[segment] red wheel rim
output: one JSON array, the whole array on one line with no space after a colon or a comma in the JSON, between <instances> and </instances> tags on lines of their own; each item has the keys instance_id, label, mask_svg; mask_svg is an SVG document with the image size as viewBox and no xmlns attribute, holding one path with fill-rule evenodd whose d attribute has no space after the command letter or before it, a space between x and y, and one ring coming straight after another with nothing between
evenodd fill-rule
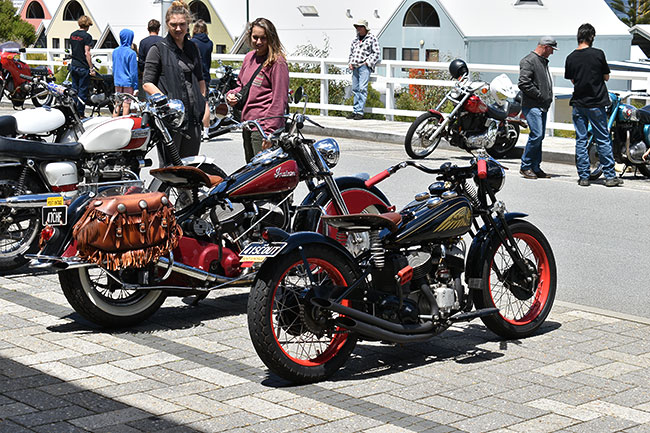
<instances>
[{"instance_id":1,"label":"red wheel rim","mask_svg":"<svg viewBox=\"0 0 650 433\"><path fill-rule=\"evenodd\" d=\"M270 314L270 321L276 344L290 360L298 364L310 367L321 365L331 360L341 349L347 340L347 332L339 327L335 328L333 333L327 333L323 336L319 337L309 330L304 328L305 324L296 322L283 327L279 322L281 313L293 310L298 306L287 307L288 302L287 296L294 296L297 301L301 286L297 283L309 284L309 277L305 275L300 277L291 277L300 279L292 284L290 289L282 285L292 269L299 267L304 268L303 261L298 261L289 267L282 276L274 289ZM309 258L308 261L317 282L322 282L324 278L329 278L334 286L348 286L341 273L328 261L316 258ZM300 325L302 332L298 335L292 335L285 329ZM278 300L278 289L287 291L286 295L283 293L285 299ZM342 305L348 305L348 301L343 300ZM302 320L299 316L296 320Z\"/></svg>"},{"instance_id":2,"label":"red wheel rim","mask_svg":"<svg viewBox=\"0 0 650 433\"><path fill-rule=\"evenodd\" d=\"M536 266L539 276L539 280L533 296L526 300L518 300L512 292L499 281L494 271L495 260L498 256L503 266L499 268L502 273L507 266L514 266L512 260L501 244L495 254L490 268L489 283L490 296L495 307L499 308L499 313L504 320L513 325L521 326L533 322L542 312L548 301L551 284L551 274L548 257L542 245L534 236L524 233L513 233L524 258L533 262Z\"/></svg>"}]
</instances>

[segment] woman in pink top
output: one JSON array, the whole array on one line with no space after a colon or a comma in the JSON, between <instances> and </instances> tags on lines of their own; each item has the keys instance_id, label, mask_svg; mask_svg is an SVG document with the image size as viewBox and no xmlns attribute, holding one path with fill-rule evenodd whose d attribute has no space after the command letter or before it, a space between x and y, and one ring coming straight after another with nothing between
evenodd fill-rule
<instances>
[{"instance_id":1,"label":"woman in pink top","mask_svg":"<svg viewBox=\"0 0 650 433\"><path fill-rule=\"evenodd\" d=\"M250 120L273 116L281 116L285 113L288 102L289 72L283 48L274 25L268 20L264 18L258 18L250 24L246 35L253 50L245 56L238 78L238 87L227 93L227 102L233 107L238 101L237 94L241 95L242 89L250 82L248 96L242 111L242 120ZM244 128L243 135L245 158L248 163L256 153L271 146L269 142L263 142L261 134L257 131L248 131ZM284 125L284 118L262 120L260 123L266 134L270 134Z\"/></svg>"}]
</instances>

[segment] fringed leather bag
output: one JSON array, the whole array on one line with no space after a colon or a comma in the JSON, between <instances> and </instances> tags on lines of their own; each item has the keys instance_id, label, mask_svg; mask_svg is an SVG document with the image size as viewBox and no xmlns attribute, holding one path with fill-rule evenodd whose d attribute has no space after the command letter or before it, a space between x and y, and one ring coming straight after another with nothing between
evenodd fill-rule
<instances>
[{"instance_id":1,"label":"fringed leather bag","mask_svg":"<svg viewBox=\"0 0 650 433\"><path fill-rule=\"evenodd\" d=\"M109 270L117 270L133 267L139 268L153 262L177 246L183 231L176 222L172 207L164 193L155 192L142 194L102 197L90 203L85 213L73 228L73 237L77 243L77 249L81 258L99 265Z\"/></svg>"}]
</instances>

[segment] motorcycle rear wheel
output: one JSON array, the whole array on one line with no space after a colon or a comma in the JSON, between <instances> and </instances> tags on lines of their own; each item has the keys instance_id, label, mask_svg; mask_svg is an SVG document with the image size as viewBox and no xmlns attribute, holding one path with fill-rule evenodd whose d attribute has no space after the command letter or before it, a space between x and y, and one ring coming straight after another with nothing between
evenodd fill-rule
<instances>
[{"instance_id":1,"label":"motorcycle rear wheel","mask_svg":"<svg viewBox=\"0 0 650 433\"><path fill-rule=\"evenodd\" d=\"M429 141L427 137L431 136L443 121L443 117L439 114L427 111L416 119L410 126L405 138L405 149L408 155L414 159L421 159L426 157L432 153L438 146L442 138L441 134L433 141Z\"/></svg>"},{"instance_id":2,"label":"motorcycle rear wheel","mask_svg":"<svg viewBox=\"0 0 650 433\"><path fill-rule=\"evenodd\" d=\"M132 326L140 323L148 318L158 310L165 300L166 296L163 291L145 291L127 290L116 281L107 275L106 271L98 267L83 267L59 272L59 279L62 290L66 298L75 311L94 324L108 328L122 328Z\"/></svg>"},{"instance_id":3,"label":"motorcycle rear wheel","mask_svg":"<svg viewBox=\"0 0 650 433\"><path fill-rule=\"evenodd\" d=\"M482 290L474 292L474 302L477 309L497 307L500 313L480 318L487 327L501 337L512 339L524 338L533 334L544 322L551 310L556 292L556 264L550 244L539 229L525 221L510 222L509 227L525 261L536 269L539 277L535 287L530 287L531 283L527 282L499 239L491 246L482 270ZM532 295L527 290L532 291Z\"/></svg>"},{"instance_id":4,"label":"motorcycle rear wheel","mask_svg":"<svg viewBox=\"0 0 650 433\"><path fill-rule=\"evenodd\" d=\"M287 255L281 256L262 268L250 293L247 307L249 332L254 348L265 365L277 375L294 383L309 383L325 380L342 367L354 349L357 340L356 336L336 326L334 322L336 314L313 306L310 301L313 294L310 288L310 280L300 254L295 251ZM303 252L317 284L335 287L347 286L355 282L354 272L349 262L332 249L318 245L304 245Z\"/></svg>"},{"instance_id":5,"label":"motorcycle rear wheel","mask_svg":"<svg viewBox=\"0 0 650 433\"><path fill-rule=\"evenodd\" d=\"M11 271L16 269L27 263L26 254L37 252L41 225L41 209L17 209L15 213L11 214L9 208L0 208L0 273ZM0 197L9 197L17 194L18 180L21 169L8 169L0 179ZM46 192L46 188L31 175L26 178L23 194L38 193Z\"/></svg>"}]
</instances>

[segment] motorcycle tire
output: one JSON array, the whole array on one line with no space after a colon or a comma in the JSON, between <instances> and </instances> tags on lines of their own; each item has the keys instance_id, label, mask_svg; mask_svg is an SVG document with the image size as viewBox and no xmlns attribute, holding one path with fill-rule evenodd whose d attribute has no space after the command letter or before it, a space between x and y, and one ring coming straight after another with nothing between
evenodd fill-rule
<instances>
[{"instance_id":1,"label":"motorcycle tire","mask_svg":"<svg viewBox=\"0 0 650 433\"><path fill-rule=\"evenodd\" d=\"M645 163L647 164L640 164L636 165L636 167L642 175L646 177L646 178L650 178L650 163Z\"/></svg>"},{"instance_id":2,"label":"motorcycle tire","mask_svg":"<svg viewBox=\"0 0 650 433\"><path fill-rule=\"evenodd\" d=\"M487 153L495 159L499 159L508 157L516 146L520 135L520 128L518 124L507 124L500 127L494 144L491 148L487 149ZM504 127L509 129L506 131L501 131Z\"/></svg>"},{"instance_id":3,"label":"motorcycle tire","mask_svg":"<svg viewBox=\"0 0 650 433\"><path fill-rule=\"evenodd\" d=\"M148 318L158 310L165 300L166 296L164 292L159 290L127 290L111 277L107 275L105 270L98 267L84 267L59 272L59 280L63 293L73 309L85 319L99 326L109 328L122 328L132 326L140 323Z\"/></svg>"},{"instance_id":4,"label":"motorcycle tire","mask_svg":"<svg viewBox=\"0 0 650 433\"><path fill-rule=\"evenodd\" d=\"M10 214L9 208L0 208L0 273L5 273L21 267L29 260L25 259L25 254L35 253L38 249L39 237L41 226L41 209L17 209L14 214ZM4 198L17 195L18 181L22 168L6 169L0 180L0 197ZM23 194L48 192L46 188L31 172L26 179Z\"/></svg>"},{"instance_id":5,"label":"motorcycle tire","mask_svg":"<svg viewBox=\"0 0 650 433\"><path fill-rule=\"evenodd\" d=\"M556 265L551 246L540 230L526 221L516 220L509 223L509 228L526 262L537 270L539 277L536 287L526 287L533 283L527 282L501 242L499 237L495 237L496 241L489 247L489 252L483 265L482 276L482 290L473 291L473 299L477 309L497 307L500 313L480 318L491 331L504 338L517 339L532 335L544 322L551 310L556 292ZM532 294L524 289L531 289Z\"/></svg>"},{"instance_id":6,"label":"motorcycle tire","mask_svg":"<svg viewBox=\"0 0 650 433\"><path fill-rule=\"evenodd\" d=\"M598 155L597 146L593 139L592 135L589 134L587 149L589 157L590 165L590 173L589 180L595 180L602 176L603 172L603 168ZM576 167L577 165L577 156L576 158Z\"/></svg>"},{"instance_id":7,"label":"motorcycle tire","mask_svg":"<svg viewBox=\"0 0 650 433\"><path fill-rule=\"evenodd\" d=\"M443 119L442 115L428 111L416 119L410 126L405 138L405 149L410 158L417 159L421 159L427 157L437 148L442 138L440 134L434 142L429 142L426 137L431 135L439 126Z\"/></svg>"},{"instance_id":8,"label":"motorcycle tire","mask_svg":"<svg viewBox=\"0 0 650 433\"><path fill-rule=\"evenodd\" d=\"M249 333L254 347L259 357L272 372L293 383L302 384L325 380L342 367L354 349L357 339L353 333L345 332L333 323L337 314L313 306L309 301L313 296L312 291L307 289L311 284L302 258L297 250L286 255L280 256L262 267L250 293L247 307ZM312 274L317 283L340 287L351 285L356 279L350 262L333 249L320 245L303 245L303 254L310 266ZM344 300L344 305L350 305Z\"/></svg>"},{"instance_id":9,"label":"motorcycle tire","mask_svg":"<svg viewBox=\"0 0 650 433\"><path fill-rule=\"evenodd\" d=\"M50 106L53 100L53 98L52 94L48 93L43 96L39 97L35 96L30 99L35 107L47 106ZM43 87L39 87L39 88L33 90L31 94L37 94L41 92L41 91L45 89Z\"/></svg>"}]
</instances>

